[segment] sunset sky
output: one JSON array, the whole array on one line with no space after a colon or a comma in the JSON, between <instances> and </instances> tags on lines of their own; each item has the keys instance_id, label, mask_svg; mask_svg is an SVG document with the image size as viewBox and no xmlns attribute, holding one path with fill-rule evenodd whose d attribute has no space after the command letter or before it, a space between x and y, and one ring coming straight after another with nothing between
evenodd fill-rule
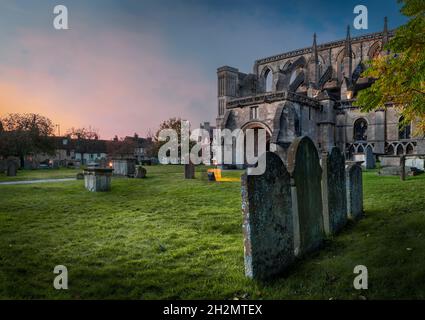
<instances>
[{"instance_id":1,"label":"sunset sky","mask_svg":"<svg viewBox=\"0 0 425 320\"><path fill-rule=\"evenodd\" d=\"M115 135L122 136L138 133L144 136L149 128L155 131L161 121L176 116L190 120L194 128L204 121L216 122L216 68L226 64L238 68L243 72L251 72L254 60L286 51L311 45L313 32L317 33L319 43L344 38L347 24L353 24L353 7L358 4L365 4L369 10L369 30L351 31L355 35L383 30L383 16L388 16L390 28L395 28L406 21L400 13L396 0L358 1L317 1L182 0L41 0L35 1L13 0L0 0L0 117L12 112L33 112L43 114L60 126L62 134L70 127L90 126L99 129L101 138L110 139ZM53 7L59 4L66 5L69 11L69 30L54 30L53 25Z\"/></svg>"}]
</instances>

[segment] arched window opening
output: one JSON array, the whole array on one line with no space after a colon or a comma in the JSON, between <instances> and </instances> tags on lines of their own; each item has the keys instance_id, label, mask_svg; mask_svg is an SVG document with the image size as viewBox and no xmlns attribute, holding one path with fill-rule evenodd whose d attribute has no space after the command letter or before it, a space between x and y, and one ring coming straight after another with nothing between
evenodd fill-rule
<instances>
[{"instance_id":1,"label":"arched window opening","mask_svg":"<svg viewBox=\"0 0 425 320\"><path fill-rule=\"evenodd\" d=\"M272 92L273 82L273 73L269 68L265 73L265 88L266 92Z\"/></svg>"},{"instance_id":2,"label":"arched window opening","mask_svg":"<svg viewBox=\"0 0 425 320\"><path fill-rule=\"evenodd\" d=\"M294 124L294 128L295 134L296 136L300 136L302 135L301 128L301 123L298 115L296 113L295 115Z\"/></svg>"},{"instance_id":3,"label":"arched window opening","mask_svg":"<svg viewBox=\"0 0 425 320\"><path fill-rule=\"evenodd\" d=\"M406 154L407 154L409 155L414 153L414 150L412 144L408 144L406 148Z\"/></svg>"},{"instance_id":4,"label":"arched window opening","mask_svg":"<svg viewBox=\"0 0 425 320\"><path fill-rule=\"evenodd\" d=\"M410 139L411 137L411 127L410 123L406 124L404 118L405 117L400 117L399 122L399 138L400 140L405 139Z\"/></svg>"},{"instance_id":5,"label":"arched window opening","mask_svg":"<svg viewBox=\"0 0 425 320\"><path fill-rule=\"evenodd\" d=\"M402 155L404 154L404 150L402 145L400 145L402 144L398 145L397 150L397 155Z\"/></svg>"},{"instance_id":6,"label":"arched window opening","mask_svg":"<svg viewBox=\"0 0 425 320\"><path fill-rule=\"evenodd\" d=\"M353 137L354 141L367 141L367 125L368 127L366 120L362 118L358 119L357 119L354 124L354 135Z\"/></svg>"},{"instance_id":7,"label":"arched window opening","mask_svg":"<svg viewBox=\"0 0 425 320\"><path fill-rule=\"evenodd\" d=\"M348 151L348 159L352 159L353 154L355 153L355 149L354 145L351 145Z\"/></svg>"},{"instance_id":8,"label":"arched window opening","mask_svg":"<svg viewBox=\"0 0 425 320\"><path fill-rule=\"evenodd\" d=\"M389 145L387 149L387 154L390 155L394 155L394 149L393 145Z\"/></svg>"},{"instance_id":9,"label":"arched window opening","mask_svg":"<svg viewBox=\"0 0 425 320\"><path fill-rule=\"evenodd\" d=\"M290 84L292 84L293 83L300 72L300 70L298 67L297 69L293 71L290 77L289 85Z\"/></svg>"},{"instance_id":10,"label":"arched window opening","mask_svg":"<svg viewBox=\"0 0 425 320\"><path fill-rule=\"evenodd\" d=\"M362 145L361 144L358 148L358 153L364 153L364 149Z\"/></svg>"}]
</instances>

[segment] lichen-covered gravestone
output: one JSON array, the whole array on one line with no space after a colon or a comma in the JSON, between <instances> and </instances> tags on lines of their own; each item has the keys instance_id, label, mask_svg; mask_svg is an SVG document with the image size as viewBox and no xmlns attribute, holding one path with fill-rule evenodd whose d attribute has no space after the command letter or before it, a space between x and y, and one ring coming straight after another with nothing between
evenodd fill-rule
<instances>
[{"instance_id":1,"label":"lichen-covered gravestone","mask_svg":"<svg viewBox=\"0 0 425 320\"><path fill-rule=\"evenodd\" d=\"M346 186L347 194L346 192L347 200L347 213L349 218L353 219L357 219L361 217L363 213L363 197L362 174L362 170L360 166L356 164L351 164L346 169Z\"/></svg>"},{"instance_id":2,"label":"lichen-covered gravestone","mask_svg":"<svg viewBox=\"0 0 425 320\"><path fill-rule=\"evenodd\" d=\"M194 179L195 177L195 167L193 163L189 163L184 165L184 169L185 179Z\"/></svg>"},{"instance_id":3,"label":"lichen-covered gravestone","mask_svg":"<svg viewBox=\"0 0 425 320\"><path fill-rule=\"evenodd\" d=\"M245 268L246 276L255 279L265 279L282 272L294 261L293 221L290 186L290 176L279 156L271 152L267 152L261 156L266 162L266 172L262 175L242 175L242 200Z\"/></svg>"},{"instance_id":4,"label":"lichen-covered gravestone","mask_svg":"<svg viewBox=\"0 0 425 320\"><path fill-rule=\"evenodd\" d=\"M307 137L300 137L295 139L288 149L288 170L291 174L292 194L294 206L295 242L295 254L300 255L314 250L320 246L324 238L323 216L322 209L322 202L321 179L322 171L317 150L312 140Z\"/></svg>"},{"instance_id":5,"label":"lichen-covered gravestone","mask_svg":"<svg viewBox=\"0 0 425 320\"><path fill-rule=\"evenodd\" d=\"M371 146L367 146L365 152L365 161L366 161L365 165L366 169L374 169L376 165L375 157L373 153L373 150Z\"/></svg>"},{"instance_id":6,"label":"lichen-covered gravestone","mask_svg":"<svg viewBox=\"0 0 425 320\"><path fill-rule=\"evenodd\" d=\"M17 171L18 167L15 161L12 160L8 160L7 163L7 168L6 172L7 176L15 176L17 175Z\"/></svg>"},{"instance_id":7,"label":"lichen-covered gravestone","mask_svg":"<svg viewBox=\"0 0 425 320\"><path fill-rule=\"evenodd\" d=\"M336 233L347 223L347 207L346 188L345 165L345 159L339 148L333 147L330 152L322 154L322 166L323 170L322 175L322 192L323 208L324 230L327 235L331 235Z\"/></svg>"}]
</instances>

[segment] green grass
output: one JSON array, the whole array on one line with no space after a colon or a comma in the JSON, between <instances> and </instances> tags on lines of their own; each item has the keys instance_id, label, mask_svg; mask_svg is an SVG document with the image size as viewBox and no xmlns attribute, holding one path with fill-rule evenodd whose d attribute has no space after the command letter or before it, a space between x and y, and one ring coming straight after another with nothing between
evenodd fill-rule
<instances>
[{"instance_id":1,"label":"green grass","mask_svg":"<svg viewBox=\"0 0 425 320\"><path fill-rule=\"evenodd\" d=\"M195 180L184 180L181 166L147 166L148 178L143 180L114 179L112 192L106 193L90 193L85 190L82 181L75 181L34 185L0 186L0 298L73 299L106 298L157 299L237 299L358 299L361 295L369 299L396 298L425 299L425 176L411 177L403 183L396 177L378 177L375 172L364 172L365 218L355 224L351 224L339 235L326 241L323 249L299 262L281 278L265 283L257 283L244 277L240 182L215 183L201 180L199 171ZM69 290L54 290L53 285L53 267L60 264L67 266L69 273ZM369 290L361 291L353 289L354 267L360 264L367 265L369 273ZM241 172L234 171L223 176L238 176Z\"/></svg>"},{"instance_id":2,"label":"green grass","mask_svg":"<svg viewBox=\"0 0 425 320\"><path fill-rule=\"evenodd\" d=\"M61 168L59 169L50 169L28 170L18 170L17 176L13 177L9 177L4 174L4 172L0 172L0 182L12 181L35 180L46 179L69 178L75 178L77 173L82 171L82 169Z\"/></svg>"}]
</instances>

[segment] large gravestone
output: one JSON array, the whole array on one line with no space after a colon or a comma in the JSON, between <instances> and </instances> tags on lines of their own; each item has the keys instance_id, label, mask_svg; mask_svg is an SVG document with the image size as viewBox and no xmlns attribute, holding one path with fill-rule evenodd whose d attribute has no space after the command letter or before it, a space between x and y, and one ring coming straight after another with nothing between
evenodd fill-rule
<instances>
[{"instance_id":1,"label":"large gravestone","mask_svg":"<svg viewBox=\"0 0 425 320\"><path fill-rule=\"evenodd\" d=\"M356 164L352 164L347 166L346 171L346 179L347 213L349 218L353 219L357 219L361 217L363 213L363 197L362 174L362 170L360 166Z\"/></svg>"},{"instance_id":2,"label":"large gravestone","mask_svg":"<svg viewBox=\"0 0 425 320\"><path fill-rule=\"evenodd\" d=\"M195 165L193 163L189 163L184 165L184 169L185 179L194 179L195 177Z\"/></svg>"},{"instance_id":3,"label":"large gravestone","mask_svg":"<svg viewBox=\"0 0 425 320\"><path fill-rule=\"evenodd\" d=\"M331 235L336 233L347 223L347 208L346 187L345 164L345 159L339 148L333 147L329 153L324 153L322 156L322 166L323 170L322 175L322 190L323 208L324 230L327 235Z\"/></svg>"},{"instance_id":4,"label":"large gravestone","mask_svg":"<svg viewBox=\"0 0 425 320\"><path fill-rule=\"evenodd\" d=\"M16 176L17 174L18 165L17 164L14 160L8 160L7 163L6 175L9 176Z\"/></svg>"},{"instance_id":5,"label":"large gravestone","mask_svg":"<svg viewBox=\"0 0 425 320\"><path fill-rule=\"evenodd\" d=\"M279 156L271 152L267 152L261 156L266 162L266 172L262 175L242 175L242 200L245 268L246 276L255 279L265 279L280 273L288 267L294 259L293 219L290 186L290 176Z\"/></svg>"},{"instance_id":6,"label":"large gravestone","mask_svg":"<svg viewBox=\"0 0 425 320\"><path fill-rule=\"evenodd\" d=\"M290 172L292 180L292 192L294 207L295 239L295 251L296 255L301 255L317 248L321 245L324 235L322 204L321 179L322 171L317 150L312 140L307 137L297 137L290 146L288 152L288 171Z\"/></svg>"},{"instance_id":7,"label":"large gravestone","mask_svg":"<svg viewBox=\"0 0 425 320\"><path fill-rule=\"evenodd\" d=\"M365 152L365 165L366 169L373 169L376 167L376 163L375 156L373 152L373 150L371 146L367 146Z\"/></svg>"}]
</instances>

